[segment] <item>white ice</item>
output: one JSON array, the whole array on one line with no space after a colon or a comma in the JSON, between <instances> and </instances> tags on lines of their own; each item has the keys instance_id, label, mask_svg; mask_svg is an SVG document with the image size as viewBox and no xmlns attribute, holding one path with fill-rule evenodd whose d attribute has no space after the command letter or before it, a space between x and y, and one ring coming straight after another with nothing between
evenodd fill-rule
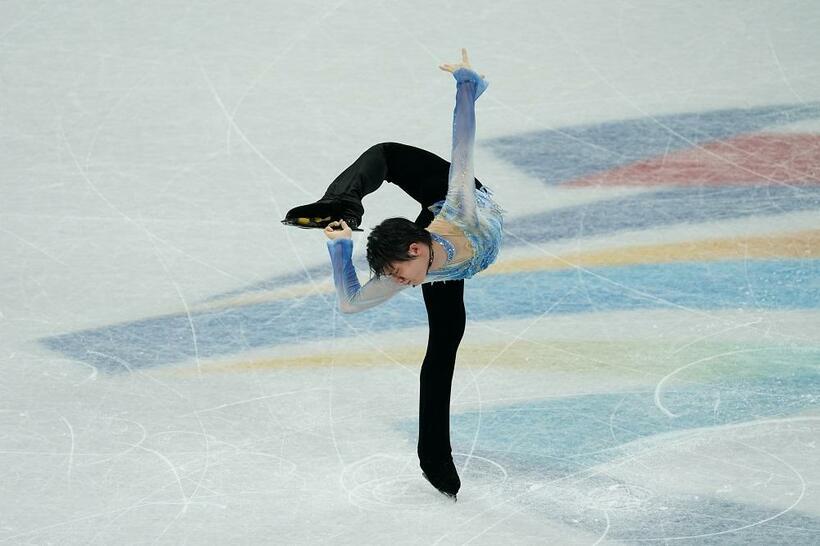
<instances>
[{"instance_id":1,"label":"white ice","mask_svg":"<svg viewBox=\"0 0 820 546\"><path fill-rule=\"evenodd\" d=\"M25 2L0 3L0 544L820 544L820 267L820 59L820 4L814 1L726 2L416 2L344 0L329 2ZM461 46L491 85L477 104L476 173L508 211L506 245L494 267L466 282L467 330L458 355L451 405L451 439L463 486L454 505L422 479L415 453L419 368L428 338L420 288L406 291L387 307L353 316L337 313L323 233L281 226L288 208L317 200L334 177L372 143L397 140L449 156L455 84L437 65L458 60ZM648 183L572 186L571 180L646 159L666 167L690 152L701 155L684 165L719 173L715 182L689 184L672 168ZM353 238L359 266L368 230L390 215L415 218L419 206L391 184L365 199L364 231ZM755 137L750 153L737 138Z\"/></svg>"}]
</instances>

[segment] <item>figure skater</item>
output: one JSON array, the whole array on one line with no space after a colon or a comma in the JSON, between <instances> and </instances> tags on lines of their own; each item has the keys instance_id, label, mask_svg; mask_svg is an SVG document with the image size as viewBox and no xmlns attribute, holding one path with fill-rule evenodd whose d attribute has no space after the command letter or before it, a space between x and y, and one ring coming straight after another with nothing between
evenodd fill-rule
<instances>
[{"instance_id":1,"label":"figure skater","mask_svg":"<svg viewBox=\"0 0 820 546\"><path fill-rule=\"evenodd\" d=\"M372 146L332 182L321 201L291 209L282 223L307 228L322 228L329 239L327 243L340 310L345 313L359 312L381 303L407 287L421 285L429 324L428 346L420 371L419 432L417 451L423 476L437 489L455 500L461 483L453 462L449 434L449 411L451 388L457 350L464 332L466 316L463 298L464 281L495 262L502 240L502 210L492 199L492 192L473 177L473 151L475 136L475 101L489 86L483 77L471 69L466 50L462 48L462 63L442 64L439 68L453 74L457 86L453 125L451 163L430 152L405 144L386 142ZM422 209L415 222L402 218L388 218L375 227L367 237L367 260L373 275L366 284L360 286L352 260L352 230L358 230L363 213L362 198L379 188L384 180L397 185L420 204Z\"/></svg>"}]
</instances>

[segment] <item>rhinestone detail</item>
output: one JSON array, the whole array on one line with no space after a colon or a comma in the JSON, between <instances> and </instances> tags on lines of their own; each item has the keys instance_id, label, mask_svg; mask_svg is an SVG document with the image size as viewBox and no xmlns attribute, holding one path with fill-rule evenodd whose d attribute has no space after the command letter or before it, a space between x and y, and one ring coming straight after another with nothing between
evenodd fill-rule
<instances>
[{"instance_id":1,"label":"rhinestone detail","mask_svg":"<svg viewBox=\"0 0 820 546\"><path fill-rule=\"evenodd\" d=\"M454 259L456 252L454 245L449 241L443 237L431 231L431 238L444 247L447 253L447 263L451 262Z\"/></svg>"}]
</instances>

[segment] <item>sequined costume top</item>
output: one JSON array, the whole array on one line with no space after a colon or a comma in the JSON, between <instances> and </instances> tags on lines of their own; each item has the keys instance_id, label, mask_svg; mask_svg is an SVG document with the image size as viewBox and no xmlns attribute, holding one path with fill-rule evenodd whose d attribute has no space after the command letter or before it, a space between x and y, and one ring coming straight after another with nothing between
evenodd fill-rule
<instances>
[{"instance_id":1,"label":"sequined costume top","mask_svg":"<svg viewBox=\"0 0 820 546\"><path fill-rule=\"evenodd\" d=\"M456 103L454 112L451 161L446 198L427 208L436 215L434 220L441 219L454 228L453 234L460 232L469 242L473 252L469 258L453 263L455 252L451 241L441 235L431 231L432 237L447 249L448 259L441 268L428 272L423 283L448 280L469 279L492 264L496 259L502 242L503 210L492 200L493 192L484 184L480 190L475 188L473 161L473 152L475 137L475 102L489 85L476 71L460 67L453 75L457 83ZM353 243L351 239L339 238L327 242L333 270L334 283L339 299L340 310L345 313L359 312L379 304L407 287L388 276L370 279L364 286L360 286L352 260Z\"/></svg>"}]
</instances>

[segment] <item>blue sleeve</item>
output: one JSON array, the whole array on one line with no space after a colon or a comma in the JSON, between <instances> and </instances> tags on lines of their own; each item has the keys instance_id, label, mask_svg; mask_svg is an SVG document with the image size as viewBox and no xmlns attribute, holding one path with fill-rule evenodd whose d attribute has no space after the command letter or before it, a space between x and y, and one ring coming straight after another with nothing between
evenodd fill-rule
<instances>
[{"instance_id":1,"label":"blue sleeve","mask_svg":"<svg viewBox=\"0 0 820 546\"><path fill-rule=\"evenodd\" d=\"M353 243L351 239L341 238L327 241L327 245L332 264L334 283L339 302L339 308L342 313L356 313L375 306L385 301L406 287L396 282L390 277L372 278L364 286L360 285L352 259Z\"/></svg>"},{"instance_id":2,"label":"blue sleeve","mask_svg":"<svg viewBox=\"0 0 820 546\"><path fill-rule=\"evenodd\" d=\"M456 104L454 110L451 161L446 202L452 209L458 211L466 225L477 225L473 155L476 128L475 113L475 102L488 86L488 82L472 69L460 68L452 74L457 81Z\"/></svg>"}]
</instances>

